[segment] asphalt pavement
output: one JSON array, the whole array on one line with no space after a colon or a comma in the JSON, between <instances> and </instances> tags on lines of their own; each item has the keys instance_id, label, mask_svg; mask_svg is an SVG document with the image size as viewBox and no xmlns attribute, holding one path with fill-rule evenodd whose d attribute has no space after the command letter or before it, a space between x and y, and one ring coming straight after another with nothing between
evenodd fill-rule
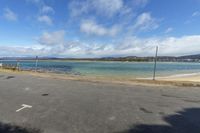
<instances>
[{"instance_id":1,"label":"asphalt pavement","mask_svg":"<svg viewBox=\"0 0 200 133\"><path fill-rule=\"evenodd\" d=\"M81 81L65 80L49 78L44 78L22 74L0 73L0 133L200 133L200 88L196 87L155 86L131 85L100 83Z\"/></svg>"}]
</instances>

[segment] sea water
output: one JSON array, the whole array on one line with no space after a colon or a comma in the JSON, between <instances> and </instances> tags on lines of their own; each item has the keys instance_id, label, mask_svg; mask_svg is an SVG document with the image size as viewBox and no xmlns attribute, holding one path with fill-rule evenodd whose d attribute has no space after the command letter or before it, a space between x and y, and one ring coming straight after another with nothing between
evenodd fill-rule
<instances>
[{"instance_id":1,"label":"sea water","mask_svg":"<svg viewBox=\"0 0 200 133\"><path fill-rule=\"evenodd\" d=\"M152 77L154 68L154 62L120 62L98 61L55 61L51 60L53 61L39 61L37 67L37 71L48 72L67 74L77 75L88 76L96 76L107 77L128 78L147 78ZM171 62L158 62L157 65L156 72L156 76L162 77L174 75L182 75L194 73L200 73L200 63L193 63ZM20 68L23 70L35 70L35 61L20 61ZM18 62L14 61L3 61L3 63L8 64L15 64Z\"/></svg>"}]
</instances>

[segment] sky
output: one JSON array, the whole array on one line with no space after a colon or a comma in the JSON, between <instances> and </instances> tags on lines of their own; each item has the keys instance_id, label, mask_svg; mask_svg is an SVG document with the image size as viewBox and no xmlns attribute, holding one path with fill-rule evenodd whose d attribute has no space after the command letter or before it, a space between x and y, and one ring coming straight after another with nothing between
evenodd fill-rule
<instances>
[{"instance_id":1,"label":"sky","mask_svg":"<svg viewBox=\"0 0 200 133\"><path fill-rule=\"evenodd\" d=\"M159 55L164 56L176 56L196 54L200 54L200 0L0 0L0 57L11 57L15 56L20 57L32 56L53 57L64 57L83 58L104 57L137 56L153 56L155 53L155 47L159 46Z\"/></svg>"}]
</instances>

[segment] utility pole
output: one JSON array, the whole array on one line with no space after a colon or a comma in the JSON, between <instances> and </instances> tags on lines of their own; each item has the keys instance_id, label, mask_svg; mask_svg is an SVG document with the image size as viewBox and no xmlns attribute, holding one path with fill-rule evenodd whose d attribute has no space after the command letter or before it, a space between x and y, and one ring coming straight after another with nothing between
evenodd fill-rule
<instances>
[{"instance_id":1,"label":"utility pole","mask_svg":"<svg viewBox=\"0 0 200 133\"><path fill-rule=\"evenodd\" d=\"M35 67L35 73L37 71L38 61L38 56L36 56Z\"/></svg>"},{"instance_id":2,"label":"utility pole","mask_svg":"<svg viewBox=\"0 0 200 133\"><path fill-rule=\"evenodd\" d=\"M155 80L156 72L157 60L158 48L158 46L156 46L156 52L154 60L154 67L153 80Z\"/></svg>"}]
</instances>

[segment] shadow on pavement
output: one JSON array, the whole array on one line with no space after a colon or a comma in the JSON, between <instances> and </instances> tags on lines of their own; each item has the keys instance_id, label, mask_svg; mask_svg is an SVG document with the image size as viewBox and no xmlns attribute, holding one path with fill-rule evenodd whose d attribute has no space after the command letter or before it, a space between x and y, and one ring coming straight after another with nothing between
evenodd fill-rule
<instances>
[{"instance_id":1,"label":"shadow on pavement","mask_svg":"<svg viewBox=\"0 0 200 133\"><path fill-rule=\"evenodd\" d=\"M23 127L15 125L1 123L0 121L0 133L42 133L42 131L40 129L30 128Z\"/></svg>"},{"instance_id":2,"label":"shadow on pavement","mask_svg":"<svg viewBox=\"0 0 200 133\"><path fill-rule=\"evenodd\" d=\"M144 125L146 124L137 125L133 126L133 127L126 131L118 132L119 133L200 133L200 108L188 108L178 112L174 115L167 116L162 119L167 122L170 125Z\"/></svg>"}]
</instances>

